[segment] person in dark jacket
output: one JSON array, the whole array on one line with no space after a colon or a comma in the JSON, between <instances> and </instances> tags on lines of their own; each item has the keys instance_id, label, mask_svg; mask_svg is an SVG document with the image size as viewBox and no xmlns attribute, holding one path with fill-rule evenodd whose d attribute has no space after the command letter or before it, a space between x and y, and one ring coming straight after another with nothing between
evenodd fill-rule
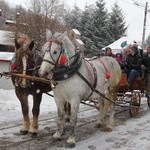
<instances>
[{"instance_id":1,"label":"person in dark jacket","mask_svg":"<svg viewBox=\"0 0 150 150\"><path fill-rule=\"evenodd\" d=\"M105 50L106 54L105 52L105 55L110 57L114 57L113 52L112 54L112 49L109 47L108 46Z\"/></svg>"},{"instance_id":2,"label":"person in dark jacket","mask_svg":"<svg viewBox=\"0 0 150 150\"><path fill-rule=\"evenodd\" d=\"M128 50L127 55L125 60L121 65L122 70L123 68L123 72L127 73L128 77L128 86L130 86L133 82L135 78L139 75L140 75L142 62L142 58L139 54L138 52L138 48L137 45L133 44L134 45L130 45L128 48Z\"/></svg>"},{"instance_id":3,"label":"person in dark jacket","mask_svg":"<svg viewBox=\"0 0 150 150\"><path fill-rule=\"evenodd\" d=\"M145 68L145 72L146 76L145 74L146 80L146 92L148 97L150 97L150 46L148 46L146 50L147 50L146 56L145 54L143 57L143 64Z\"/></svg>"}]
</instances>

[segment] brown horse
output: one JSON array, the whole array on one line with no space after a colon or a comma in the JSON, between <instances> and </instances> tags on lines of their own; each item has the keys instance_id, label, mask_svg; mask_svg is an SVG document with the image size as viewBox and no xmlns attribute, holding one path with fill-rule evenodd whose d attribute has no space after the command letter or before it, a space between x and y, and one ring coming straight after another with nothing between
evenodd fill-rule
<instances>
[{"instance_id":1,"label":"brown horse","mask_svg":"<svg viewBox=\"0 0 150 150\"><path fill-rule=\"evenodd\" d=\"M38 118L40 110L40 105L42 98L42 94L47 92L51 91L51 86L45 83L37 82L25 79L25 78L16 77L12 76L12 81L15 87L15 92L21 104L23 117L23 124L19 133L19 135L24 135L30 133L31 136L33 137L37 135L38 127ZM36 69L37 66L41 64L42 59L38 53L37 54L38 51L34 49L34 43L29 37L25 35L21 35L18 39L15 40L15 61L13 65L13 69L18 73L24 74L32 76L32 75L37 76ZM31 122L29 116L28 96L31 94L33 97L33 106L32 110L33 118Z\"/></svg>"}]
</instances>

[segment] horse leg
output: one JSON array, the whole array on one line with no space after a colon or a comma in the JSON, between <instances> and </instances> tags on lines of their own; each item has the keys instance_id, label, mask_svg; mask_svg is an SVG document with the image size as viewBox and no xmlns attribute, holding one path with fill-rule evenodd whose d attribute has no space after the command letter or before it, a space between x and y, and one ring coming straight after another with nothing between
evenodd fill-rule
<instances>
[{"instance_id":1,"label":"horse leg","mask_svg":"<svg viewBox=\"0 0 150 150\"><path fill-rule=\"evenodd\" d=\"M77 121L77 114L79 109L80 101L78 101L75 99L73 99L72 102L71 106L71 110L70 125L70 133L71 131L69 138L67 140L67 146L68 148L72 148L75 147L75 128Z\"/></svg>"},{"instance_id":2,"label":"horse leg","mask_svg":"<svg viewBox=\"0 0 150 150\"><path fill-rule=\"evenodd\" d=\"M62 135L64 131L64 115L65 113L64 108L64 104L60 103L62 104L57 103L56 99L55 97L55 101L57 106L58 111L57 109L58 116L57 119L57 125L58 129L57 130L53 136L56 140L60 140Z\"/></svg>"},{"instance_id":3,"label":"horse leg","mask_svg":"<svg viewBox=\"0 0 150 150\"><path fill-rule=\"evenodd\" d=\"M70 122L71 110L71 105L70 104L66 102L64 105L65 116L65 120L66 122Z\"/></svg>"},{"instance_id":4,"label":"horse leg","mask_svg":"<svg viewBox=\"0 0 150 150\"><path fill-rule=\"evenodd\" d=\"M37 93L33 95L33 106L32 111L33 117L29 132L30 132L31 136L33 137L37 136L38 126L38 119L40 111L40 105L42 98L42 93L38 93L37 95Z\"/></svg>"},{"instance_id":5,"label":"horse leg","mask_svg":"<svg viewBox=\"0 0 150 150\"><path fill-rule=\"evenodd\" d=\"M23 123L19 134L22 135L28 134L29 129L30 125L29 112L28 102L28 98L26 97L29 97L20 91L19 90L15 90L17 96L21 104L22 111L23 117Z\"/></svg>"},{"instance_id":6,"label":"horse leg","mask_svg":"<svg viewBox=\"0 0 150 150\"><path fill-rule=\"evenodd\" d=\"M108 121L106 128L106 131L109 132L113 130L114 125L114 121L115 107L115 103L112 103L116 101L117 97L117 93L118 89L117 91L118 87L114 87L114 88L111 89L111 87L109 93L110 97L109 97L113 102L110 103L110 113Z\"/></svg>"},{"instance_id":7,"label":"horse leg","mask_svg":"<svg viewBox=\"0 0 150 150\"><path fill-rule=\"evenodd\" d=\"M100 108L98 109L100 110L97 122L96 121L95 127L99 128L100 127L101 127L104 121L104 119L109 109L110 102L107 100L101 97L100 96L99 105ZM107 91L105 96L108 97L108 93Z\"/></svg>"}]
</instances>

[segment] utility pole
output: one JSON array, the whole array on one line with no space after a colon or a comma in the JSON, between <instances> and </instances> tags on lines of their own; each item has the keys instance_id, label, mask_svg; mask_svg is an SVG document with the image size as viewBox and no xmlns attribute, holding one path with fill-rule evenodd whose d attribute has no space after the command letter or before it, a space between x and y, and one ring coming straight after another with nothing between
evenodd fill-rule
<instances>
[{"instance_id":1,"label":"utility pole","mask_svg":"<svg viewBox=\"0 0 150 150\"><path fill-rule=\"evenodd\" d=\"M148 9L148 3L147 1L145 7L144 20L143 29L142 42L142 49L146 48L145 47L145 35L146 25L146 21Z\"/></svg>"},{"instance_id":2,"label":"utility pole","mask_svg":"<svg viewBox=\"0 0 150 150\"><path fill-rule=\"evenodd\" d=\"M2 16L2 10L0 8L0 16Z\"/></svg>"}]
</instances>

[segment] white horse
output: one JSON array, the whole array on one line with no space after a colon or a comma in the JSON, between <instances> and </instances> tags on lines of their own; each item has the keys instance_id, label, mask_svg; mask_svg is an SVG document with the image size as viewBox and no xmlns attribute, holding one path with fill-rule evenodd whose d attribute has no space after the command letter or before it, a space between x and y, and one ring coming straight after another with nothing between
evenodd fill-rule
<instances>
[{"instance_id":1,"label":"white horse","mask_svg":"<svg viewBox=\"0 0 150 150\"><path fill-rule=\"evenodd\" d=\"M100 112L96 124L97 127L101 126L104 118L108 111L109 106L110 108L110 114L108 122L106 128L107 131L112 131L114 124L115 103L103 99L100 95L104 93L106 97L112 101L116 101L119 83L121 76L121 70L119 65L117 61L113 58L104 56L105 57L98 58L88 61L82 57L80 52L76 50L74 46L66 34L66 32L62 34L60 33L55 33L53 36L49 29L47 32L47 42L43 45L42 49L44 57L42 64L39 70L39 75L42 77L47 77L51 79L52 83L55 81L57 83L54 89L53 88L55 102L58 108L58 123L57 121L58 128L57 132L52 136L57 139L61 139L61 137L64 131L64 103L68 102L71 106L70 127L70 135L67 141L68 147L75 147L75 126L77 122L77 115L79 107L81 100L92 99L98 99L99 101Z\"/></svg>"}]
</instances>

